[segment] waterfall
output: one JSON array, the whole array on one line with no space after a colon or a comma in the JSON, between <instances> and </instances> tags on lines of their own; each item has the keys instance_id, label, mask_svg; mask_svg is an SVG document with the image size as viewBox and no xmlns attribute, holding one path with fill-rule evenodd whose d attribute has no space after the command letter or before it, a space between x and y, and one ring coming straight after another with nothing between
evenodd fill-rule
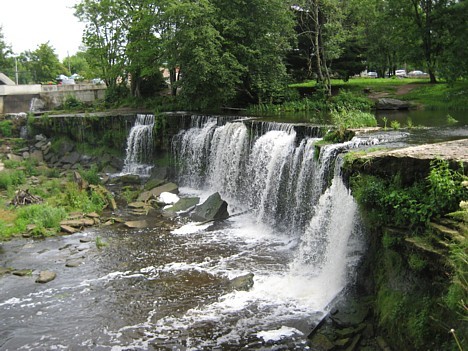
<instances>
[{"instance_id":1,"label":"waterfall","mask_svg":"<svg viewBox=\"0 0 468 351\"><path fill-rule=\"evenodd\" d=\"M131 129L127 141L126 156L122 173L127 174L137 174L143 176L148 176L151 170L152 166L149 164L151 161L153 146L153 129L155 120L154 115L148 115L138 114L134 125Z\"/></svg>"},{"instance_id":2,"label":"waterfall","mask_svg":"<svg viewBox=\"0 0 468 351\"><path fill-rule=\"evenodd\" d=\"M329 286L329 296L334 296L345 284L344 274L347 266L347 253L350 238L356 229L358 222L356 217L357 209L354 200L341 180L340 171L341 162L335 160L344 151L364 145L377 145L382 137L365 137L355 138L349 142L322 146L319 155L315 144L322 139L315 134L311 136L301 135L301 141L293 125L266 122L254 123L243 121L232 121L222 124L214 118L203 117L203 121L195 118L190 129L181 131L173 140L173 152L178 168L179 185L219 192L228 203L233 213L252 209L256 222L267 225L275 231L285 233L298 241L290 267L291 272L307 272Z\"/></svg>"}]
</instances>

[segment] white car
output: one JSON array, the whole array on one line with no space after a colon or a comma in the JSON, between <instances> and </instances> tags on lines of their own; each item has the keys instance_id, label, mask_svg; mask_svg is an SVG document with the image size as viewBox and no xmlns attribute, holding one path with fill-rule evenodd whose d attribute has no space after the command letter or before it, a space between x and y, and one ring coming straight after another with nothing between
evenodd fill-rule
<instances>
[{"instance_id":1,"label":"white car","mask_svg":"<svg viewBox=\"0 0 468 351\"><path fill-rule=\"evenodd\" d=\"M402 69L398 70L395 71L395 76L400 77L406 77L407 75L407 74L406 70Z\"/></svg>"},{"instance_id":2,"label":"white car","mask_svg":"<svg viewBox=\"0 0 468 351\"><path fill-rule=\"evenodd\" d=\"M418 70L415 70L408 73L409 76L422 76L426 74L422 71Z\"/></svg>"},{"instance_id":3,"label":"white car","mask_svg":"<svg viewBox=\"0 0 468 351\"><path fill-rule=\"evenodd\" d=\"M368 71L367 76L373 78L377 78L378 76L377 72L369 72Z\"/></svg>"}]
</instances>

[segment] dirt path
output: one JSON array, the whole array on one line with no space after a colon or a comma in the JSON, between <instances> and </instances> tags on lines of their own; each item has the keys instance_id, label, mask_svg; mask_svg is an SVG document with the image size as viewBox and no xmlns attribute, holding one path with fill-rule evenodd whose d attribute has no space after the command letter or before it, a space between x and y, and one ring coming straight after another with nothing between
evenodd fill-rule
<instances>
[{"instance_id":1,"label":"dirt path","mask_svg":"<svg viewBox=\"0 0 468 351\"><path fill-rule=\"evenodd\" d=\"M400 86L397 88L396 95L404 95L408 93L412 90L421 85L415 84L406 84L401 86Z\"/></svg>"}]
</instances>

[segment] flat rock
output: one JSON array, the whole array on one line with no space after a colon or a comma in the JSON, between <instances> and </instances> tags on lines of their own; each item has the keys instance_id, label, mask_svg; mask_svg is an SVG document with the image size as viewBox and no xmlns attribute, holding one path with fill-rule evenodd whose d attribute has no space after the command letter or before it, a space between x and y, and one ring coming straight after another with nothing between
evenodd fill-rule
<instances>
[{"instance_id":1,"label":"flat rock","mask_svg":"<svg viewBox=\"0 0 468 351\"><path fill-rule=\"evenodd\" d=\"M179 192L178 186L174 183L167 183L163 185L156 187L148 191L143 192L138 196L137 201L140 202L146 202L151 199L155 199L161 195L161 193L166 192L172 193L174 194L178 194Z\"/></svg>"},{"instance_id":2,"label":"flat rock","mask_svg":"<svg viewBox=\"0 0 468 351\"><path fill-rule=\"evenodd\" d=\"M72 268L80 266L83 262L81 259L70 259L69 261L68 259L65 265L67 267Z\"/></svg>"},{"instance_id":3,"label":"flat rock","mask_svg":"<svg viewBox=\"0 0 468 351\"><path fill-rule=\"evenodd\" d=\"M376 109L381 110L398 110L409 109L410 105L408 102L396 99L390 98L382 98L377 101L376 105Z\"/></svg>"},{"instance_id":4,"label":"flat rock","mask_svg":"<svg viewBox=\"0 0 468 351\"><path fill-rule=\"evenodd\" d=\"M140 221L128 221L124 223L125 226L129 228L136 228L140 229L142 228L146 228L148 225L146 220L142 220Z\"/></svg>"},{"instance_id":5,"label":"flat rock","mask_svg":"<svg viewBox=\"0 0 468 351\"><path fill-rule=\"evenodd\" d=\"M36 283L47 283L55 279L56 277L56 273L51 271L42 271L39 273L39 277L36 279Z\"/></svg>"},{"instance_id":6,"label":"flat rock","mask_svg":"<svg viewBox=\"0 0 468 351\"><path fill-rule=\"evenodd\" d=\"M21 270L16 270L12 271L12 274L17 276L21 276L21 277L29 275L33 272L32 271L31 269L23 269Z\"/></svg>"},{"instance_id":7,"label":"flat rock","mask_svg":"<svg viewBox=\"0 0 468 351\"><path fill-rule=\"evenodd\" d=\"M148 206L145 202L141 202L142 201L138 202L133 202L128 204L128 207L135 209L142 209L148 207Z\"/></svg>"},{"instance_id":8,"label":"flat rock","mask_svg":"<svg viewBox=\"0 0 468 351\"><path fill-rule=\"evenodd\" d=\"M200 201L199 197L191 197L187 198L182 198L171 207L165 210L173 213L183 211L187 211L192 208L196 206L199 202Z\"/></svg>"},{"instance_id":9,"label":"flat rock","mask_svg":"<svg viewBox=\"0 0 468 351\"><path fill-rule=\"evenodd\" d=\"M73 234L79 231L79 230L70 226L66 225L61 225L60 227L62 232L69 233L69 234Z\"/></svg>"},{"instance_id":10,"label":"flat rock","mask_svg":"<svg viewBox=\"0 0 468 351\"><path fill-rule=\"evenodd\" d=\"M66 220L61 222L60 225L63 226L63 225L68 226L75 228L80 228L86 226L92 226L96 223L95 222L93 219L87 218L82 218L84 219Z\"/></svg>"}]
</instances>

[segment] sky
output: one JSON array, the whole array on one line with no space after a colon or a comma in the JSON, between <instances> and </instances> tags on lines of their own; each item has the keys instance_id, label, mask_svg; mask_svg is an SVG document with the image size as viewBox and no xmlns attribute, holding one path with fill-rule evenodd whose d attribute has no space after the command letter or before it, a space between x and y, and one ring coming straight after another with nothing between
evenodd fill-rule
<instances>
[{"instance_id":1,"label":"sky","mask_svg":"<svg viewBox=\"0 0 468 351\"><path fill-rule=\"evenodd\" d=\"M33 51L37 49L40 44L49 43L54 49L60 60L61 60L76 53L80 47L84 25L73 15L74 11L72 6L80 1L76 0L0 0L0 25L3 29L2 32L6 43L11 46L14 53L18 54L27 50Z\"/></svg>"}]
</instances>

